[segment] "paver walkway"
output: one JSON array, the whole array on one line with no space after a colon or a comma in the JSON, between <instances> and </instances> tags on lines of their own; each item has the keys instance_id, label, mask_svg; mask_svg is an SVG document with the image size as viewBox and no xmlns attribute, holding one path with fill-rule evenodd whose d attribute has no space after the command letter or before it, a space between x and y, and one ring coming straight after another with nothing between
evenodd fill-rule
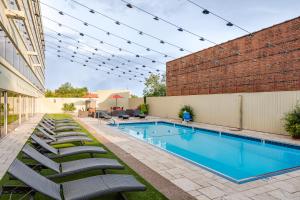
<instances>
[{"instance_id":1,"label":"paver walkway","mask_svg":"<svg viewBox=\"0 0 300 200\"><path fill-rule=\"evenodd\" d=\"M117 129L110 127L103 123L99 124L98 119L86 118L82 118L79 120L95 130L96 134L104 138L117 146L141 162L185 191L199 200L207 200L211 199L218 200L224 199L233 200L267 200L272 199L276 200L280 199L295 200L300 200L300 170L295 171L272 177L242 184L236 184L199 167L193 164L168 153L142 141L123 133ZM277 137L276 135L272 135L272 139L278 139L288 141L290 140L286 137ZM256 136L266 137L266 133L261 135L257 132L250 132ZM297 140L292 143L299 143Z\"/></svg>"},{"instance_id":2,"label":"paver walkway","mask_svg":"<svg viewBox=\"0 0 300 200\"><path fill-rule=\"evenodd\" d=\"M5 174L5 173L10 165L16 157L33 131L38 122L40 121L43 115L40 114L39 113L22 124L13 131L11 132L6 136L0 140L0 180Z\"/></svg>"}]
</instances>

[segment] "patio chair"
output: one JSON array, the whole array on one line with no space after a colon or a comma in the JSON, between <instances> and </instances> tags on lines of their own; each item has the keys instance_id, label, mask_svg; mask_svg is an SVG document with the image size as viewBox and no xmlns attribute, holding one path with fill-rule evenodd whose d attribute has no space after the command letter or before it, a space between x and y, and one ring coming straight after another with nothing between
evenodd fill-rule
<instances>
[{"instance_id":1,"label":"patio chair","mask_svg":"<svg viewBox=\"0 0 300 200\"><path fill-rule=\"evenodd\" d=\"M74 126L73 125L71 126L68 125L64 126L56 127L52 125L47 122L43 121L42 123L44 124L50 129L55 132L61 132L71 130L76 130L81 129L78 125Z\"/></svg>"},{"instance_id":2,"label":"patio chair","mask_svg":"<svg viewBox=\"0 0 300 200\"><path fill-rule=\"evenodd\" d=\"M134 117L145 118L146 117L145 114L141 113L140 110L134 110L134 115L133 113Z\"/></svg>"},{"instance_id":3,"label":"patio chair","mask_svg":"<svg viewBox=\"0 0 300 200\"><path fill-rule=\"evenodd\" d=\"M186 123L191 121L192 119L191 114L189 112L185 111L183 113L183 121L186 122Z\"/></svg>"},{"instance_id":4,"label":"patio chair","mask_svg":"<svg viewBox=\"0 0 300 200\"><path fill-rule=\"evenodd\" d=\"M111 116L118 117L120 113L122 110L114 110L111 112Z\"/></svg>"},{"instance_id":5,"label":"patio chair","mask_svg":"<svg viewBox=\"0 0 300 200\"><path fill-rule=\"evenodd\" d=\"M35 145L39 145L43 150L50 153L51 154L46 156L51 157L62 157L80 154L87 153L91 155L92 158L94 153L95 155L96 153L101 154L107 153L107 151L101 147L95 146L79 146L62 148L58 149L51 146L44 141L44 140L33 134L32 136L31 134L31 140L33 141Z\"/></svg>"},{"instance_id":6,"label":"patio chair","mask_svg":"<svg viewBox=\"0 0 300 200\"><path fill-rule=\"evenodd\" d=\"M131 116L129 117L134 117L134 110L132 109L126 109L125 112L125 114Z\"/></svg>"},{"instance_id":7,"label":"patio chair","mask_svg":"<svg viewBox=\"0 0 300 200\"><path fill-rule=\"evenodd\" d=\"M126 111L121 110L123 111L119 111L118 118L127 119L129 119L131 117L124 112Z\"/></svg>"},{"instance_id":8,"label":"patio chair","mask_svg":"<svg viewBox=\"0 0 300 200\"><path fill-rule=\"evenodd\" d=\"M67 176L86 171L99 169L103 171L104 174L106 169L124 169L124 166L120 164L117 160L113 159L101 158L90 158L82 159L71 161L66 162L58 163L52 160L39 152L28 144L27 144L23 147L22 152L43 166L54 171L55 173L48 176L47 177L51 178ZM37 166L39 165L34 165Z\"/></svg>"},{"instance_id":9,"label":"patio chair","mask_svg":"<svg viewBox=\"0 0 300 200\"><path fill-rule=\"evenodd\" d=\"M10 194L19 193L29 195L32 200L36 192L38 192L46 196L56 200L81 200L83 199L87 200L105 195L111 194L115 193L120 194L124 192L138 191L142 191L146 190L146 187L135 179L132 175L121 175L117 174L101 175L84 178L72 181L64 182L60 183L56 183L49 179L41 175L17 159L11 164L8 170L8 173L26 185L13 185L8 186L4 185L0 191L4 194Z\"/></svg>"},{"instance_id":10,"label":"patio chair","mask_svg":"<svg viewBox=\"0 0 300 200\"><path fill-rule=\"evenodd\" d=\"M59 144L70 143L79 142L83 145L84 142L90 142L94 141L90 138L86 136L76 136L60 137L56 137L47 133L47 132L42 129L38 127L37 129L41 132L44 137L44 138L48 138L43 140L52 145ZM37 134L36 132L35 134Z\"/></svg>"},{"instance_id":11,"label":"patio chair","mask_svg":"<svg viewBox=\"0 0 300 200\"><path fill-rule=\"evenodd\" d=\"M41 131L43 130L47 132L51 135L55 136L56 138L61 137L76 136L87 136L87 134L83 132L55 132L50 129L42 123L39 123L37 129L37 130Z\"/></svg>"},{"instance_id":12,"label":"patio chair","mask_svg":"<svg viewBox=\"0 0 300 200\"><path fill-rule=\"evenodd\" d=\"M105 112L101 112L101 114L105 120L106 118L107 120L112 118L113 117Z\"/></svg>"}]
</instances>

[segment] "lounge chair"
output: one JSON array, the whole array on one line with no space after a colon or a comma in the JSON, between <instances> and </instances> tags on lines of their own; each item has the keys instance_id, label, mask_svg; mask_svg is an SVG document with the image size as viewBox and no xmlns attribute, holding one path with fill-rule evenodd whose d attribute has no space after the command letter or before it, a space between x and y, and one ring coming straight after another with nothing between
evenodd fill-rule
<instances>
[{"instance_id":1,"label":"lounge chair","mask_svg":"<svg viewBox=\"0 0 300 200\"><path fill-rule=\"evenodd\" d=\"M47 122L43 121L42 123L44 124L50 129L55 132L61 132L71 130L76 130L81 129L80 127L76 125L77 126L72 126L74 125L70 126L68 125L64 126L56 127L52 125Z\"/></svg>"},{"instance_id":2,"label":"lounge chair","mask_svg":"<svg viewBox=\"0 0 300 200\"><path fill-rule=\"evenodd\" d=\"M51 146L44 141L44 140L33 134L32 136L31 134L31 139L34 143L35 145L39 145L43 150L52 154L53 155L48 155L46 156L53 157L63 157L67 156L80 154L87 153L91 155L92 158L94 153L95 155L96 153L101 154L107 153L107 151L101 147L95 146L79 146L62 148L58 149Z\"/></svg>"},{"instance_id":3,"label":"lounge chair","mask_svg":"<svg viewBox=\"0 0 300 200\"><path fill-rule=\"evenodd\" d=\"M78 123L74 122L53 122L44 118L43 120L42 118L42 122L48 123L49 124L57 128L59 127L66 126L79 126Z\"/></svg>"},{"instance_id":4,"label":"lounge chair","mask_svg":"<svg viewBox=\"0 0 300 200\"><path fill-rule=\"evenodd\" d=\"M20 193L26 194L33 199L35 193L38 192L53 199L58 200L83 200L81 199L87 200L109 194L116 193L121 194L122 192L141 191L146 190L146 187L135 179L132 175L121 175L117 174L101 175L85 178L67 182L60 183L56 183L45 177L36 172L32 169L17 159L11 164L8 170L9 174L26 185L20 186L21 185L8 186L2 186L2 194L9 194Z\"/></svg>"},{"instance_id":5,"label":"lounge chair","mask_svg":"<svg viewBox=\"0 0 300 200\"><path fill-rule=\"evenodd\" d=\"M51 135L55 136L56 138L61 137L76 136L87 136L87 134L83 132L55 132L50 129L42 123L39 123L39 126L36 128L40 131L44 130L44 131L48 132Z\"/></svg>"},{"instance_id":6,"label":"lounge chair","mask_svg":"<svg viewBox=\"0 0 300 200\"><path fill-rule=\"evenodd\" d=\"M126 111L120 111L118 115L118 118L127 119L129 119L131 117L124 112Z\"/></svg>"},{"instance_id":7,"label":"lounge chair","mask_svg":"<svg viewBox=\"0 0 300 200\"><path fill-rule=\"evenodd\" d=\"M124 169L124 166L120 164L117 160L104 158L90 158L82 159L60 163L58 163L54 161L42 154L32 147L27 144L23 147L22 152L42 165L47 168L52 170L56 173L49 176L47 176L52 178L57 177L61 177L78 173L85 171L99 169L102 170L104 174L106 169Z\"/></svg>"},{"instance_id":8,"label":"lounge chair","mask_svg":"<svg viewBox=\"0 0 300 200\"><path fill-rule=\"evenodd\" d=\"M125 114L131 116L129 117L134 117L134 110L132 109L126 109L125 112Z\"/></svg>"},{"instance_id":9,"label":"lounge chair","mask_svg":"<svg viewBox=\"0 0 300 200\"><path fill-rule=\"evenodd\" d=\"M134 110L134 117L145 118L146 117L145 114L141 113L140 110Z\"/></svg>"},{"instance_id":10,"label":"lounge chair","mask_svg":"<svg viewBox=\"0 0 300 200\"><path fill-rule=\"evenodd\" d=\"M101 112L101 116L105 119L111 119L113 117L108 114L104 112Z\"/></svg>"},{"instance_id":11,"label":"lounge chair","mask_svg":"<svg viewBox=\"0 0 300 200\"><path fill-rule=\"evenodd\" d=\"M68 126L79 126L79 124L75 122L53 122L48 120L42 119L42 123L43 122L50 125L55 127Z\"/></svg>"},{"instance_id":12,"label":"lounge chair","mask_svg":"<svg viewBox=\"0 0 300 200\"><path fill-rule=\"evenodd\" d=\"M68 122L74 122L74 120L70 118L59 119L55 119L47 117L44 117L44 119L48 120L55 123L58 123L63 122L61 123Z\"/></svg>"},{"instance_id":13,"label":"lounge chair","mask_svg":"<svg viewBox=\"0 0 300 200\"><path fill-rule=\"evenodd\" d=\"M83 144L83 142L90 142L94 141L90 138L86 136L76 136L60 137L56 137L52 135L51 135L39 127L37 128L44 137L48 139L44 139L44 141L52 145L59 144L70 143L79 142ZM36 132L35 134L37 134Z\"/></svg>"}]
</instances>

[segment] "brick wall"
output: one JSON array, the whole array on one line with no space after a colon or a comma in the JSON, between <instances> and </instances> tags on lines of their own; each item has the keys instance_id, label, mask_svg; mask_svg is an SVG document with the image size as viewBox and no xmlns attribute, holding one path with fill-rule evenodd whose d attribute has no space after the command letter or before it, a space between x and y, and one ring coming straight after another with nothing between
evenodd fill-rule
<instances>
[{"instance_id":1,"label":"brick wall","mask_svg":"<svg viewBox=\"0 0 300 200\"><path fill-rule=\"evenodd\" d=\"M218 46L212 47L169 62L167 64L167 96L206 94L227 93L255 92L300 90L300 17L299 17L254 33L253 36L246 36L229 41Z\"/></svg>"}]
</instances>

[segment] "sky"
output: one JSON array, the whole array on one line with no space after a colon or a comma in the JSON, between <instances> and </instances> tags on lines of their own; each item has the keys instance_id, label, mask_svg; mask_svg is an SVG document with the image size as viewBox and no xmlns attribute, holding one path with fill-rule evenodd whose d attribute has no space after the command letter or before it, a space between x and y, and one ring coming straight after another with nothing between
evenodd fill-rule
<instances>
[{"instance_id":1,"label":"sky","mask_svg":"<svg viewBox=\"0 0 300 200\"><path fill-rule=\"evenodd\" d=\"M50 0L41 0L41 9L46 45L46 88L53 89L59 87L62 83L69 82L76 87L87 87L91 91L107 89L129 89L135 95L142 96L144 85L144 80L150 73L159 74L165 73L166 62L185 55L213 46L213 43L198 40L200 36L218 44L244 35L247 33L234 26L230 27L223 21L210 14L206 15L202 14L202 10L186 0L126 0L126 1L160 18L154 21L153 17L135 8L128 8L123 0L74 0ZM217 14L250 32L254 32L273 25L299 16L300 0L253 0L249 1L233 0L192 0L208 10ZM162 19L166 20L197 35L197 36L184 32L178 31L177 28L166 23ZM128 29L124 24L129 25L137 30ZM159 38L154 39L146 34ZM94 13L90 13L90 9L94 9ZM63 10L63 15L58 13ZM141 36L138 31L143 31ZM185 51L179 51L181 47ZM118 26L115 21L120 22Z\"/></svg>"}]
</instances>

